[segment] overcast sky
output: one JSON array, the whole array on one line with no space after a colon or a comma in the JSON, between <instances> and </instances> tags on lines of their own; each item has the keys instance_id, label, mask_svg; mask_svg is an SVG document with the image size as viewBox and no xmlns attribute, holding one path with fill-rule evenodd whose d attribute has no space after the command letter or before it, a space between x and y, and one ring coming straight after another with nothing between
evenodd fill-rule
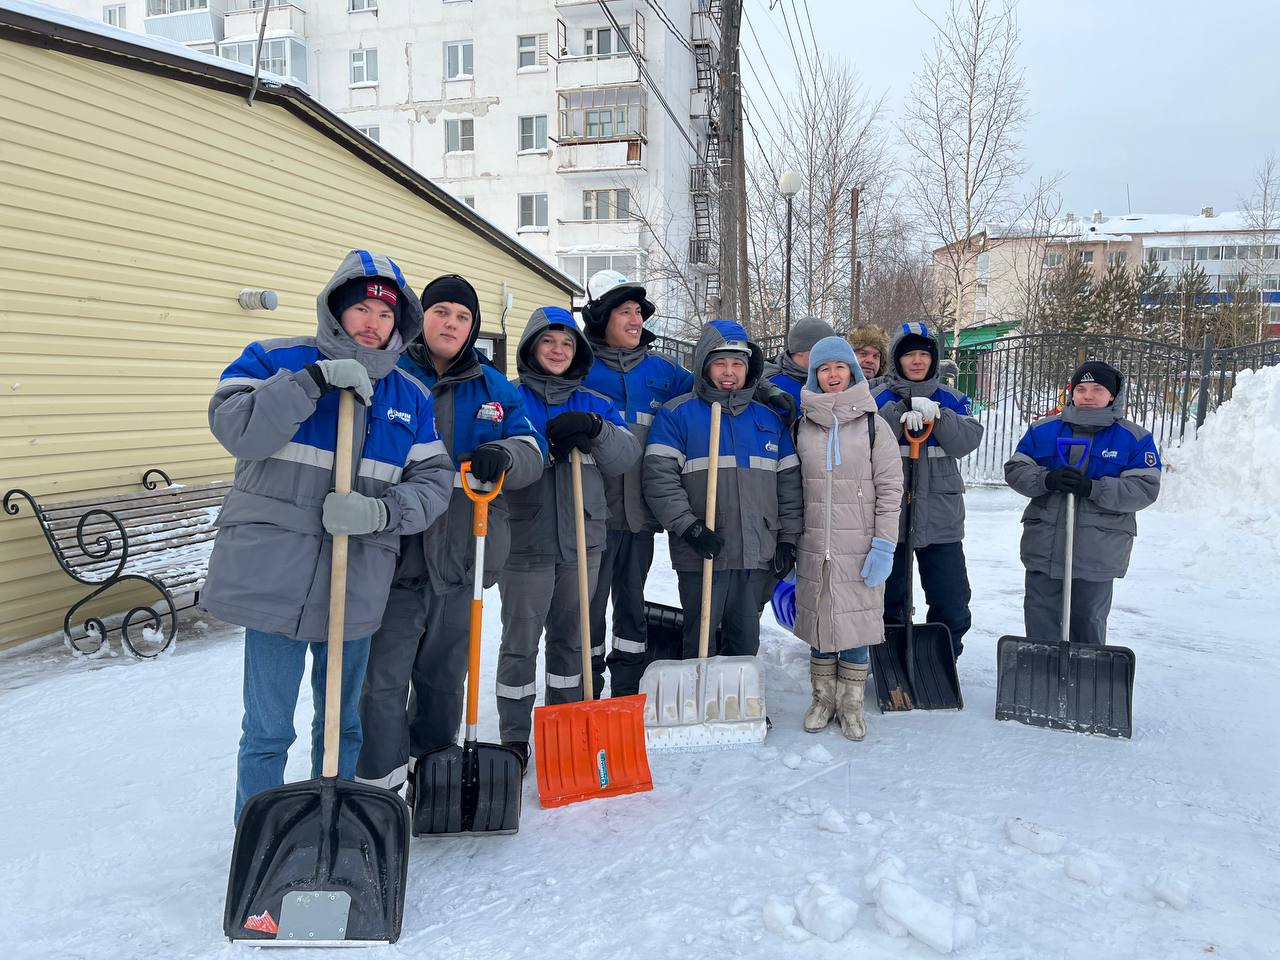
<instances>
[{"instance_id":1,"label":"overcast sky","mask_svg":"<svg viewBox=\"0 0 1280 960\"><path fill-rule=\"evenodd\" d=\"M1022 39L1021 56L1032 116L1023 138L1031 176L1062 174L1063 209L1083 214L1098 207L1108 214L1125 212L1127 183L1133 212L1198 212L1203 205L1235 210L1265 154L1280 151L1280 0L1024 0L1017 6ZM895 121L935 30L924 14L942 20L947 0L808 0L813 28L824 54L849 59L870 92L886 94L886 109ZM785 40L781 7L804 18L805 0L746 0L746 9L782 85L793 83L795 64ZM744 26L744 49L751 61L759 61L754 39ZM750 96L756 86L750 68L745 71ZM767 78L764 92L779 97Z\"/></svg>"}]
</instances>

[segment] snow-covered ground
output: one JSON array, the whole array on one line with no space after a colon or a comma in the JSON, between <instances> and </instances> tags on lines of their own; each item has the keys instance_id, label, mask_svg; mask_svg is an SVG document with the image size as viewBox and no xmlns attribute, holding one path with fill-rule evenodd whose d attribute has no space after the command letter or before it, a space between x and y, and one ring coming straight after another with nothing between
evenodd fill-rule
<instances>
[{"instance_id":1,"label":"snow-covered ground","mask_svg":"<svg viewBox=\"0 0 1280 960\"><path fill-rule=\"evenodd\" d=\"M519 833L513 837L414 841L403 938L379 955L434 958L927 957L953 937L957 955L988 958L1262 958L1280 955L1280 819L1277 815L1275 595L1280 559L1268 531L1226 528L1216 517L1152 509L1142 516L1131 576L1117 585L1112 637L1138 653L1134 739L1119 742L993 721L995 639L1021 630L1020 498L1007 491L973 490L967 539L976 621L960 665L967 709L957 714L872 715L866 742L847 743L835 726L815 737L798 729L808 698L805 649L767 619L763 651L773 729L765 746L652 757L653 792L543 811L529 777ZM5 788L0 794L0 915L10 958L198 958L248 955L222 940L221 914L232 836L230 816L240 705L240 646L235 628L188 620L175 655L154 662L74 661L57 645L2 661ZM490 592L481 733L492 737L498 597ZM674 578L660 555L650 587L651 598L675 602ZM305 744L296 745L289 778L308 776ZM299 730L311 712L304 683Z\"/></svg>"},{"instance_id":2,"label":"snow-covered ground","mask_svg":"<svg viewBox=\"0 0 1280 960\"><path fill-rule=\"evenodd\" d=\"M1209 956L1255 960L1280 956L1280 771L1275 743L1278 684L1276 601L1280 368L1241 379L1233 401L1211 416L1193 443L1171 454L1162 501L1141 515L1130 575L1117 584L1110 638L1137 651L1134 738L1120 742L993 721L995 640L1021 631L1022 570L1016 555L1022 499L1005 489L970 490L967 539L975 623L960 665L967 709L960 713L872 715L866 742L847 743L836 726L814 737L798 727L808 700L806 649L766 617L762 652L774 729L763 746L651 757L653 792L543 811L530 776L517 836L413 842L403 939L377 955L442 958L919 958L943 952L996 960L1179 960ZM233 832L230 822L240 707L240 631L192 616L183 625L175 654L155 661L75 660L57 643L0 659L5 788L0 793L0 924L12 958L219 958L251 954L221 937L221 913ZM481 735L494 739L493 680L498 636L496 591L489 591ZM649 586L650 599L677 602L663 544ZM306 742L291 755L289 779L307 778ZM311 708L305 683L296 726L306 731Z\"/></svg>"}]
</instances>

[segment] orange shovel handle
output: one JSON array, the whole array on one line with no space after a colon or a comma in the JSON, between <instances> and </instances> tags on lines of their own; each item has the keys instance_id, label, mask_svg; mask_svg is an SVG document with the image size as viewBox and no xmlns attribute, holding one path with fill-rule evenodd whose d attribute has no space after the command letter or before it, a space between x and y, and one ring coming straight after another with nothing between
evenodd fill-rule
<instances>
[{"instance_id":1,"label":"orange shovel handle","mask_svg":"<svg viewBox=\"0 0 1280 960\"><path fill-rule=\"evenodd\" d=\"M487 534L488 506L501 492L506 473L501 474L491 490L485 491L472 487L469 478L471 474L471 460L461 462L460 467L461 486L465 495L476 505L473 514L473 536L482 537Z\"/></svg>"},{"instance_id":2,"label":"orange shovel handle","mask_svg":"<svg viewBox=\"0 0 1280 960\"><path fill-rule=\"evenodd\" d=\"M934 427L934 421L930 420L925 422L924 429L918 434L913 434L909 429L904 426L904 434L908 441L910 447L909 456L911 460L919 460L920 448L932 434Z\"/></svg>"}]
</instances>

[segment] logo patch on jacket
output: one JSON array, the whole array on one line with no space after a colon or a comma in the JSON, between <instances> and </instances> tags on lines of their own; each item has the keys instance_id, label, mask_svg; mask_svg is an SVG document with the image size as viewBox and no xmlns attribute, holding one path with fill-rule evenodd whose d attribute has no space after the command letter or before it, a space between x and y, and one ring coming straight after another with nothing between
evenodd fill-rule
<instances>
[{"instance_id":1,"label":"logo patch on jacket","mask_svg":"<svg viewBox=\"0 0 1280 960\"><path fill-rule=\"evenodd\" d=\"M1156 453L1149 451L1144 454L1144 462L1147 467L1154 467L1156 464Z\"/></svg>"},{"instance_id":2,"label":"logo patch on jacket","mask_svg":"<svg viewBox=\"0 0 1280 960\"><path fill-rule=\"evenodd\" d=\"M412 416L409 412L399 411L393 408L388 408L387 413L387 419L390 421L400 421L407 425L412 425Z\"/></svg>"},{"instance_id":3,"label":"logo patch on jacket","mask_svg":"<svg viewBox=\"0 0 1280 960\"><path fill-rule=\"evenodd\" d=\"M505 411L501 403L497 401L489 401L480 406L476 414L476 419L500 423L505 419Z\"/></svg>"},{"instance_id":4,"label":"logo patch on jacket","mask_svg":"<svg viewBox=\"0 0 1280 960\"><path fill-rule=\"evenodd\" d=\"M1114 450L1103 450L1100 455L1103 459L1115 459L1118 455L1118 451Z\"/></svg>"},{"instance_id":5,"label":"logo patch on jacket","mask_svg":"<svg viewBox=\"0 0 1280 960\"><path fill-rule=\"evenodd\" d=\"M777 453L779 449L778 444L771 441L764 443L765 450L772 453Z\"/></svg>"}]
</instances>

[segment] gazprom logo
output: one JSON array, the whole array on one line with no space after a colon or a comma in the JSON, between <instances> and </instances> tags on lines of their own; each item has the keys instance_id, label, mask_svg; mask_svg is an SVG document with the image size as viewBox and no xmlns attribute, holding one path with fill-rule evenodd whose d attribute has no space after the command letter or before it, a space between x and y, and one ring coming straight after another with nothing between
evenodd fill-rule
<instances>
[{"instance_id":1,"label":"gazprom logo","mask_svg":"<svg viewBox=\"0 0 1280 960\"><path fill-rule=\"evenodd\" d=\"M766 442L764 446L766 451L773 453L777 453L779 449L778 444L771 441Z\"/></svg>"},{"instance_id":2,"label":"gazprom logo","mask_svg":"<svg viewBox=\"0 0 1280 960\"><path fill-rule=\"evenodd\" d=\"M412 421L412 414L408 412L400 411L393 408L388 408L386 416L389 421L400 421L407 425L411 425Z\"/></svg>"}]
</instances>

